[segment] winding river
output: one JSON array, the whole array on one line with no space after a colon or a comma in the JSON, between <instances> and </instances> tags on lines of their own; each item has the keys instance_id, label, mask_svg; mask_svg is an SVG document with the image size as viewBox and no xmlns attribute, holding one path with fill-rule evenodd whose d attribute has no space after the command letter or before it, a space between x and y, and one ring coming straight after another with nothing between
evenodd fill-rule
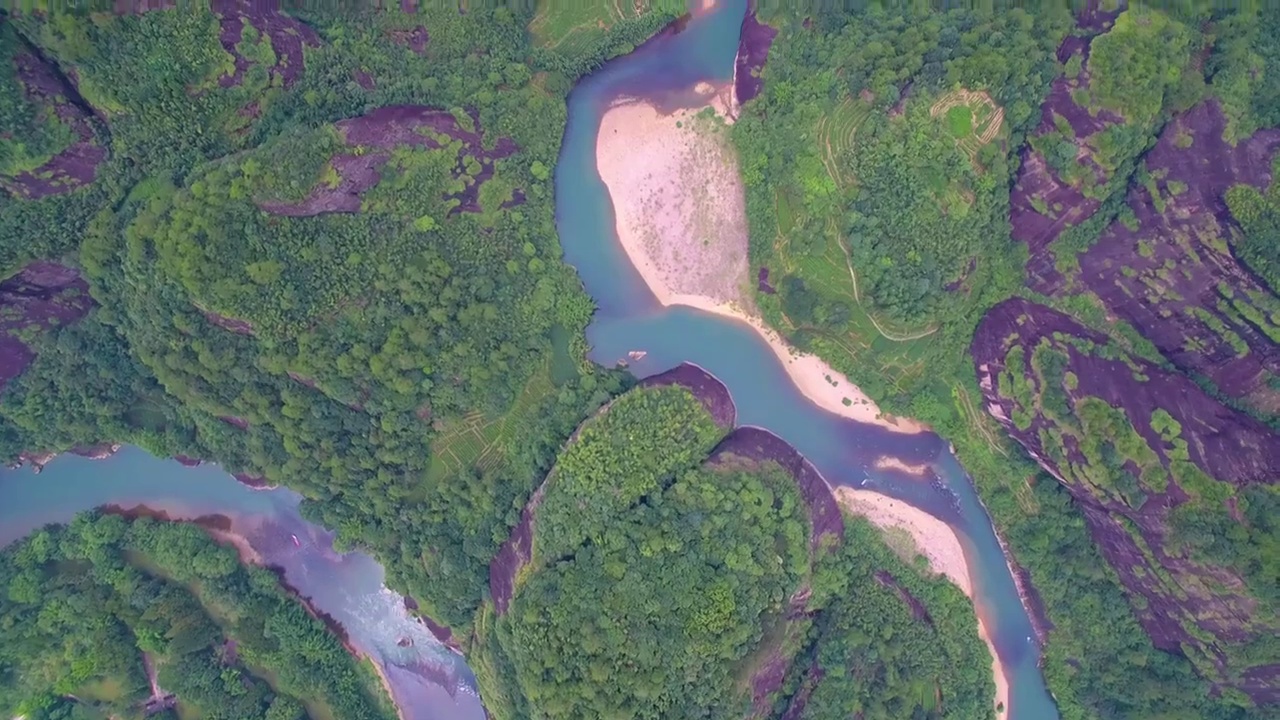
<instances>
[{"instance_id":1,"label":"winding river","mask_svg":"<svg viewBox=\"0 0 1280 720\"><path fill-rule=\"evenodd\" d=\"M255 490L241 483L216 465L185 466L174 460L161 460L130 446L105 461L64 454L50 462L37 477L31 468L0 469L0 547L46 524L67 521L81 511L108 504L129 508L143 504L179 520L217 513L231 519L231 531L245 538L267 563L283 568L287 582L310 601L311 606L335 619L346 631L350 644L379 665L406 720L483 720L485 715L474 689L475 680L462 658L436 640L427 627L406 611L404 598L383 586L384 568L363 552L341 553L333 551L334 534L303 519L297 511L302 496L285 489Z\"/></svg>"},{"instance_id":2,"label":"winding river","mask_svg":"<svg viewBox=\"0 0 1280 720\"><path fill-rule=\"evenodd\" d=\"M626 96L645 99L660 107L676 107L692 99L687 91L701 80L717 86L731 80L746 0L721 0L714 11L695 18L678 34L657 38L585 79L569 96L568 125L556 174L557 225L567 261L574 265L599 309L587 333L594 361L611 366L637 349L647 354L629 366L639 377L655 374L687 360L707 369L729 388L737 408L739 424L765 427L792 444L821 471L830 483L872 489L906 501L949 523L960 537L970 566L978 608L989 628L1012 689L1007 717L1016 720L1050 720L1059 717L1037 664L1039 653L1033 628L988 517L964 471L943 440L933 434L903 435L848 420L816 407L794 386L769 346L749 326L691 308L661 306L617 243L612 203L596 168L596 140L603 114L615 98ZM875 459L888 455L930 465L936 478L933 482L874 469Z\"/></svg>"},{"instance_id":3,"label":"winding river","mask_svg":"<svg viewBox=\"0 0 1280 720\"><path fill-rule=\"evenodd\" d=\"M975 586L978 609L986 621L1011 684L1010 719L1049 720L1058 716L1037 665L1039 648L991 524L962 468L938 436L895 434L875 426L856 423L817 408L797 391L769 347L748 326L688 308L663 308L645 286L616 241L612 205L595 166L596 139L604 109L619 95L638 97L666 106L679 105L684 91L700 81L723 83L731 78L746 0L723 0L717 10L693 19L681 33L658 38L585 79L569 97L569 122L556 175L557 221L566 259L576 267L599 309L588 333L593 359L610 366L637 348L648 353L630 368L645 377L689 360L709 370L728 387L737 406L739 424L767 427L806 455L831 483L874 489L920 507L950 524L961 537ZM252 491L212 464L191 468L130 447L104 462L66 455L51 462L37 480L30 469L0 470L0 546L46 523L68 520L79 511L110 503L127 507L142 504L180 518L224 514L267 562L283 567L289 583L344 627L352 644L382 667L398 704L410 720L483 719L470 670L405 610L403 598L383 586L383 569L366 554L334 552L331 533L304 521L298 513L299 496L287 490ZM930 482L873 467L876 459L886 455L932 466L936 479Z\"/></svg>"}]
</instances>

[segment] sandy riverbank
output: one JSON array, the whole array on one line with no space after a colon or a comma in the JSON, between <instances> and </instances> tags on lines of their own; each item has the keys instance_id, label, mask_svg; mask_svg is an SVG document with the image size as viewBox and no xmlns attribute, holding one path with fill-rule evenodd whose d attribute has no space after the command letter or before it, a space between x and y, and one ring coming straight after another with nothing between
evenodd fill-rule
<instances>
[{"instance_id":1,"label":"sandy riverbank","mask_svg":"<svg viewBox=\"0 0 1280 720\"><path fill-rule=\"evenodd\" d=\"M825 411L908 435L928 430L918 422L886 415L849 379L816 356L796 351L776 332L766 326L751 302L744 189L736 155L727 135L727 124L733 120L732 85L717 87L702 82L692 92L704 101L700 107L663 114L647 102L620 101L605 113L597 140L597 169L610 194L616 218L616 232L622 248L662 305L686 305L748 323L768 344L802 393Z\"/></svg>"},{"instance_id":2,"label":"sandy riverbank","mask_svg":"<svg viewBox=\"0 0 1280 720\"><path fill-rule=\"evenodd\" d=\"M907 503L871 491L842 487L833 489L837 499L844 508L867 519L878 528L888 531L905 531L910 537L915 552L924 556L934 571L945 576L972 600L973 588L968 566L959 538L946 523ZM1002 717L1009 704L1009 688L1008 679L980 612L978 612L978 633L992 655L993 676L996 687L994 705L997 709L997 717ZM900 551L892 536L889 540L891 546Z\"/></svg>"}]
</instances>

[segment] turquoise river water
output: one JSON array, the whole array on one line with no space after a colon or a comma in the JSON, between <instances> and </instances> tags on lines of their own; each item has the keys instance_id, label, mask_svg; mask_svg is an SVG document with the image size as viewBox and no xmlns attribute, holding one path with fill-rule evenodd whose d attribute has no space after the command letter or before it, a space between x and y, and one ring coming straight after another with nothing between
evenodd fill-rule
<instances>
[{"instance_id":1,"label":"turquoise river water","mask_svg":"<svg viewBox=\"0 0 1280 720\"><path fill-rule=\"evenodd\" d=\"M1059 717L1037 666L1039 648L989 520L966 475L941 439L931 434L909 436L846 420L816 407L798 392L767 345L747 326L686 308L663 308L645 286L616 241L612 204L595 167L595 143L603 112L618 95L641 97L662 105L676 105L696 81L725 82L731 77L746 0L723 0L715 11L692 20L682 33L658 38L585 79L569 97L569 123L556 173L557 222L566 259L575 266L600 309L588 332L594 360L611 365L636 349L648 354L630 366L640 376L657 373L686 360L699 364L722 380L734 396L740 423L765 427L787 440L808 457L832 484L872 488L927 510L957 530L972 568L978 609L987 622L1011 683L1010 719L1049 720ZM31 469L0 470L0 547L47 523L67 521L80 511L106 504L145 505L181 518L224 514L267 562L283 567L287 580L317 608L343 624L353 645L383 667L397 702L409 720L470 720L484 717L469 668L405 610L403 598L383 586L383 569L366 554L334 552L331 533L300 518L298 495L284 489L256 491L239 483L215 465L188 467L129 448L102 462L71 456L57 457L37 479ZM875 459L887 455L931 465L938 479L930 482L872 468Z\"/></svg>"},{"instance_id":2,"label":"turquoise river water","mask_svg":"<svg viewBox=\"0 0 1280 720\"><path fill-rule=\"evenodd\" d=\"M594 361L612 365L636 350L648 353L629 367L639 376L654 374L688 360L716 375L729 389L737 407L739 424L765 427L791 443L811 461L833 485L863 486L912 503L950 524L960 536L972 572L978 609L987 623L1012 688L1007 717L1016 720L1050 720L1059 717L1037 664L1039 652L1033 629L990 522L966 474L943 440L932 434L908 436L848 420L816 407L799 392L762 338L744 324L689 308L664 308L650 292L616 240L612 203L595 166L596 140L604 111L619 96L643 98L661 107L678 107L696 82L725 83L732 76L746 0L722 0L715 11L692 20L682 33L656 39L584 80L570 96L568 126L556 172L557 225L567 261L574 265L599 309L588 333ZM887 455L931 465L937 480L930 482L872 468L876 458Z\"/></svg>"}]
</instances>

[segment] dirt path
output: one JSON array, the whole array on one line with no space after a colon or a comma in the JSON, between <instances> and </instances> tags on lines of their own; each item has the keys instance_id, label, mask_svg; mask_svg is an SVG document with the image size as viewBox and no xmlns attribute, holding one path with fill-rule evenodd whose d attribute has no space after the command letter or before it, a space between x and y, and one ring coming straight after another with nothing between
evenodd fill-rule
<instances>
[{"instance_id":1,"label":"dirt path","mask_svg":"<svg viewBox=\"0 0 1280 720\"><path fill-rule=\"evenodd\" d=\"M871 311L862 303L858 289L856 274L852 265L849 253L843 242L837 238L837 243L840 247L846 261L846 265L853 285L854 293L854 299L875 328L886 339L897 342L905 342L920 339L935 333L939 328L938 324L917 333L903 334L897 334L889 332L880 325Z\"/></svg>"}]
</instances>

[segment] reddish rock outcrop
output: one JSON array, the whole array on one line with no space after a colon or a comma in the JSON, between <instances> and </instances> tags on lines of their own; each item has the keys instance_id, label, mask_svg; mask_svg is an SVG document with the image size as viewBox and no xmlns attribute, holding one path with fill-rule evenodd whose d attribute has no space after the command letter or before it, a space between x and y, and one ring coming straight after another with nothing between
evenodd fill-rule
<instances>
[{"instance_id":1,"label":"reddish rock outcrop","mask_svg":"<svg viewBox=\"0 0 1280 720\"><path fill-rule=\"evenodd\" d=\"M66 193L94 182L97 168L106 158L107 152L95 133L96 119L73 85L52 65L37 55L34 50L15 54L12 68L0 67L0 72L14 72L29 102L52 113L75 137L72 143L60 151L38 168L9 177L0 176L0 187L20 198L35 199Z\"/></svg>"},{"instance_id":2,"label":"reddish rock outcrop","mask_svg":"<svg viewBox=\"0 0 1280 720\"><path fill-rule=\"evenodd\" d=\"M394 42L408 47L411 51L420 56L425 55L428 42L430 41L430 35L426 28L422 26L418 26L410 30L394 30L388 31L388 35Z\"/></svg>"},{"instance_id":3,"label":"reddish rock outcrop","mask_svg":"<svg viewBox=\"0 0 1280 720\"><path fill-rule=\"evenodd\" d=\"M306 198L298 202L259 202L258 206L269 213L291 217L307 217L327 213L355 213L361 210L361 195L380 181L379 171L390 156L385 153L372 153L361 155L342 153L330 158L330 166L336 173L339 179L336 184L329 185L322 182L315 187Z\"/></svg>"},{"instance_id":4,"label":"reddish rock outcrop","mask_svg":"<svg viewBox=\"0 0 1280 720\"><path fill-rule=\"evenodd\" d=\"M735 459L746 460L752 463L775 462L790 474L794 480L805 504L811 525L810 539L812 548L816 549L824 537L843 539L844 527L842 514L829 485L814 466L786 441L769 431L758 427L748 426L736 429L718 444L706 462L713 466L731 464Z\"/></svg>"},{"instance_id":5,"label":"reddish rock outcrop","mask_svg":"<svg viewBox=\"0 0 1280 720\"><path fill-rule=\"evenodd\" d=\"M1280 482L1280 436L1264 424L1213 399L1183 375L1130 356L1108 345L1106 337L1047 307L1016 298L995 306L981 321L971 349L987 409L1040 464L1066 486L1079 505L1093 537L1125 587L1139 621L1159 649L1186 655L1216 684L1238 688L1258 702L1280 701L1280 664L1239 666L1243 646L1280 633L1280 621L1250 591L1241 570L1208 562L1186 545L1176 523L1180 507L1204 502L1204 491L1183 487L1179 480L1204 472L1215 491L1237 501L1250 486ZM1091 465L1082 449L1081 403L1092 397L1119 411L1146 447L1128 448L1114 462ZM1049 375L1034 359L1038 346L1066 359L1056 375ZM1022 367L1005 367L1011 349L1021 349ZM1128 442L1108 435L1089 438L1097 442ZM1134 452L1150 458L1140 467L1130 458ZM1067 398L1059 409L1050 397L1055 395ZM1218 509L1220 518L1229 512L1230 504ZM1172 433L1164 417L1178 425Z\"/></svg>"},{"instance_id":6,"label":"reddish rock outcrop","mask_svg":"<svg viewBox=\"0 0 1280 720\"><path fill-rule=\"evenodd\" d=\"M1030 286L1040 292L1051 293L1061 288L1065 280L1055 267L1053 255L1047 247L1065 231L1094 215L1102 204L1097 197L1087 197L1079 186L1067 182L1052 169L1041 152L1028 145L1020 153L1020 166L1010 200L1010 218L1012 237L1029 245L1030 255L1027 267ZM1110 127L1123 122L1122 118L1105 110L1093 112L1074 101L1073 92L1088 87L1089 73L1083 68L1074 79L1061 75L1054 80L1049 93L1041 107L1041 121L1033 135L1040 136L1057 131L1059 120L1066 123L1076 146L1077 160L1101 182L1106 180L1106 173L1092 158L1091 138ZM1069 35L1058 48L1057 59L1064 64L1078 53L1083 61L1088 59L1090 40L1110 26L1119 12L1103 13L1096 2L1091 2L1077 19L1082 35Z\"/></svg>"},{"instance_id":7,"label":"reddish rock outcrop","mask_svg":"<svg viewBox=\"0 0 1280 720\"><path fill-rule=\"evenodd\" d=\"M695 364L685 362L665 372L645 378L639 387L660 387L676 385L687 389L700 401L717 425L725 429L733 428L736 420L736 407L728 390L716 377Z\"/></svg>"},{"instance_id":8,"label":"reddish rock outcrop","mask_svg":"<svg viewBox=\"0 0 1280 720\"><path fill-rule=\"evenodd\" d=\"M452 113L434 108L412 105L393 105L380 108L361 116L336 123L347 145L388 150L402 146L413 147L440 148L445 145L433 135L437 133L446 137L446 142L458 140L461 144L452 176L464 179L466 186L462 191L445 197L458 202L450 214L462 212L479 213L481 209L478 202L480 187L493 176L495 162L512 156L520 149L511 138L499 137L490 148L486 148L478 112L473 109L467 111L473 131L464 128ZM473 176L466 171L469 159L474 159L480 169Z\"/></svg>"},{"instance_id":9,"label":"reddish rock outcrop","mask_svg":"<svg viewBox=\"0 0 1280 720\"><path fill-rule=\"evenodd\" d=\"M304 47L320 47L320 36L310 26L280 12L278 3L253 0L216 0L210 5L219 18L221 29L219 39L225 51L234 57L234 72L218 79L220 87L231 87L239 85L252 62L240 54L236 46L241 42L246 23L270 41L277 62L269 69L269 74L287 88L297 81L305 68Z\"/></svg>"},{"instance_id":10,"label":"reddish rock outcrop","mask_svg":"<svg viewBox=\"0 0 1280 720\"><path fill-rule=\"evenodd\" d=\"M338 181L318 183L304 199L295 202L261 201L258 206L269 213L292 217L305 217L328 213L354 213L362 210L362 195L380 182L382 169L391 157L390 151L399 147L440 149L455 141L460 144L452 177L463 179L466 186L459 192L445 195L445 199L458 201L449 214L463 212L480 213L479 192L482 185L493 176L495 162L515 154L519 147L509 138L498 138L492 148L486 149L478 115L474 110L468 114L474 130L466 130L451 112L423 106L396 105L379 108L364 115L339 121L336 125L350 151L336 154L329 160L329 169ZM501 203L501 209L508 209L525 203L523 191L515 190L510 199ZM470 159L476 162L478 169L473 175L467 172Z\"/></svg>"},{"instance_id":11,"label":"reddish rock outcrop","mask_svg":"<svg viewBox=\"0 0 1280 720\"><path fill-rule=\"evenodd\" d=\"M769 51L777 34L777 30L758 21L753 6L746 11L741 27L739 45L735 61L734 80L734 96L738 103L745 103L758 96L763 87L763 81L760 77L760 73L766 63Z\"/></svg>"},{"instance_id":12,"label":"reddish rock outcrop","mask_svg":"<svg viewBox=\"0 0 1280 720\"><path fill-rule=\"evenodd\" d=\"M224 316L218 314L198 307L209 322L223 329L233 333L249 336L254 336L254 328L248 321Z\"/></svg>"},{"instance_id":13,"label":"reddish rock outcrop","mask_svg":"<svg viewBox=\"0 0 1280 720\"><path fill-rule=\"evenodd\" d=\"M40 331L73 323L85 316L95 305L88 291L88 286L77 270L51 262L37 261L28 265L16 274L0 282L0 390L9 381L19 376L35 358L33 351L13 333L19 330Z\"/></svg>"},{"instance_id":14,"label":"reddish rock outcrop","mask_svg":"<svg viewBox=\"0 0 1280 720\"><path fill-rule=\"evenodd\" d=\"M1280 376L1280 348L1259 323L1280 329L1280 321L1268 317L1276 304L1269 291L1235 260L1229 245L1233 224L1223 196L1233 185L1248 184L1264 190L1270 183L1271 160L1280 147L1280 130L1265 130L1233 146L1222 139L1227 121L1216 101L1210 99L1170 122L1144 163L1153 180L1150 187L1134 186L1127 199L1140 224L1135 230L1115 221L1080 259L1081 278L1113 314L1128 321L1180 370L1206 377L1223 393L1235 399L1251 398L1256 405L1280 410L1280 393L1266 386L1267 372Z\"/></svg>"},{"instance_id":15,"label":"reddish rock outcrop","mask_svg":"<svg viewBox=\"0 0 1280 720\"><path fill-rule=\"evenodd\" d=\"M542 501L548 482L555 472L553 468L522 509L520 520L490 563L490 592L496 612L501 615L507 611L515 589L515 581L522 568L531 560L535 514ZM701 402L716 423L724 429L732 428L736 417L736 409L727 388L711 374L691 363L683 363L671 370L645 379L639 387L658 387L678 385L687 389ZM581 430L580 426L566 444L575 442ZM595 417L608 411L612 403L599 410Z\"/></svg>"}]
</instances>

